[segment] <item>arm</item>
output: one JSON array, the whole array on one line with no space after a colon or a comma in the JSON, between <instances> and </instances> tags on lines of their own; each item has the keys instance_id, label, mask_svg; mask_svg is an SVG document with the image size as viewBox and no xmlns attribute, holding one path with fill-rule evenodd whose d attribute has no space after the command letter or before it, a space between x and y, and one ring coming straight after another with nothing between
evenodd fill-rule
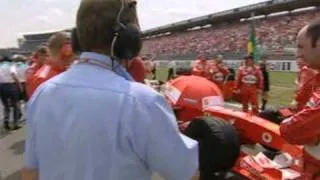
<instances>
[{"instance_id":1,"label":"arm","mask_svg":"<svg viewBox=\"0 0 320 180\"><path fill-rule=\"evenodd\" d=\"M143 112L141 111L140 115L134 117L135 121L130 126L133 133L131 136L133 141L135 141L133 149L151 170L160 173L166 180L184 180L191 179L194 174L195 174L198 167L198 145L196 141L190 139L179 132L174 114L171 109L165 101L160 95L157 95L149 105L145 106ZM141 109L141 107L137 107L137 109ZM141 121L140 118L144 118Z\"/></svg>"},{"instance_id":2,"label":"arm","mask_svg":"<svg viewBox=\"0 0 320 180\"><path fill-rule=\"evenodd\" d=\"M264 78L262 73L260 69L257 70L258 82L258 87L261 91L262 90L264 89Z\"/></svg>"},{"instance_id":3,"label":"arm","mask_svg":"<svg viewBox=\"0 0 320 180\"><path fill-rule=\"evenodd\" d=\"M317 142L320 135L320 107L318 103L317 107L306 108L292 117L285 120L280 126L280 132L282 137L287 141L292 144L296 144L300 145L311 144ZM308 104L313 103L313 100L311 99Z\"/></svg>"}]
</instances>

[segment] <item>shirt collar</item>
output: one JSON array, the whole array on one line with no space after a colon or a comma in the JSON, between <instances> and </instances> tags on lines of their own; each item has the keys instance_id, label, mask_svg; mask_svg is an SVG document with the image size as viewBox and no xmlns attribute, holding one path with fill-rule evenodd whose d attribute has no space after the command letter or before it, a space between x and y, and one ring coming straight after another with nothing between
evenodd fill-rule
<instances>
[{"instance_id":1,"label":"shirt collar","mask_svg":"<svg viewBox=\"0 0 320 180\"><path fill-rule=\"evenodd\" d=\"M112 63L113 65L112 71L113 71L120 76L130 81L134 81L133 77L127 72L125 68L116 61L113 61L109 56L93 52L84 52L80 55L80 59L90 59L104 63Z\"/></svg>"},{"instance_id":2,"label":"shirt collar","mask_svg":"<svg viewBox=\"0 0 320 180\"><path fill-rule=\"evenodd\" d=\"M112 63L112 59L109 56L93 52L84 52L80 55L80 59L91 59L105 63L110 63L108 62Z\"/></svg>"}]
</instances>

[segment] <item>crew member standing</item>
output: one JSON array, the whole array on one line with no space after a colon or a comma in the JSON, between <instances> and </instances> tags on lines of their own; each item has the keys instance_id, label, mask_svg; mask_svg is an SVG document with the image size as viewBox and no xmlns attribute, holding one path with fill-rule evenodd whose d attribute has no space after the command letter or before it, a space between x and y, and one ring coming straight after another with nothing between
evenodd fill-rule
<instances>
[{"instance_id":1,"label":"crew member standing","mask_svg":"<svg viewBox=\"0 0 320 180\"><path fill-rule=\"evenodd\" d=\"M191 65L192 71L192 75L194 75L204 77L208 79L210 79L210 72L209 74L210 65L206 56L204 55L200 55L196 61L195 59L194 63L193 61Z\"/></svg>"},{"instance_id":2,"label":"crew member standing","mask_svg":"<svg viewBox=\"0 0 320 180\"><path fill-rule=\"evenodd\" d=\"M222 57L220 54L214 61L211 65L210 68L209 73L210 71L210 80L212 80L220 89L223 93L224 85L225 83L229 74L229 70L228 69L223 63Z\"/></svg>"},{"instance_id":3,"label":"crew member standing","mask_svg":"<svg viewBox=\"0 0 320 180\"><path fill-rule=\"evenodd\" d=\"M270 90L270 84L269 71L268 73L266 62L261 62L260 65L260 69L262 73L263 77L263 84L262 95L261 99L262 103L261 110L264 111L266 107L266 105L268 101L268 93Z\"/></svg>"},{"instance_id":4,"label":"crew member standing","mask_svg":"<svg viewBox=\"0 0 320 180\"><path fill-rule=\"evenodd\" d=\"M320 179L320 121L320 88L317 88L311 98L307 104L302 110L291 117L283 121L280 126L280 132L283 138L287 141L292 144L300 145L304 145L303 164L303 179ZM297 37L297 54L298 58L302 58L307 65L311 68L316 70L320 70L320 20L318 20L301 29Z\"/></svg>"},{"instance_id":5,"label":"crew member standing","mask_svg":"<svg viewBox=\"0 0 320 180\"><path fill-rule=\"evenodd\" d=\"M176 63L175 61L171 59L168 64L168 74L167 81L171 80L172 79L176 76Z\"/></svg>"},{"instance_id":6,"label":"crew member standing","mask_svg":"<svg viewBox=\"0 0 320 180\"><path fill-rule=\"evenodd\" d=\"M73 54L71 41L70 37L71 38L69 34L64 32L59 32L51 36L48 42L48 47L50 55L49 58L45 64L39 69L36 72L30 79L30 80L27 85L28 87L28 97L30 98L39 85L57 75L65 71L69 66L72 62Z\"/></svg>"},{"instance_id":7,"label":"crew member standing","mask_svg":"<svg viewBox=\"0 0 320 180\"><path fill-rule=\"evenodd\" d=\"M259 112L258 98L257 98L259 93L260 93L263 88L263 77L259 67L255 66L252 56L246 56L244 66L239 67L237 74L236 81L236 86L235 88L238 93L240 93L242 105L242 109L244 112L248 112L249 104L251 105L251 110L253 114L258 114Z\"/></svg>"},{"instance_id":8,"label":"crew member standing","mask_svg":"<svg viewBox=\"0 0 320 180\"><path fill-rule=\"evenodd\" d=\"M20 92L22 87L17 76L17 73L13 67L12 69L14 62L13 64L12 60L7 58L6 60L2 62L1 68L1 72L3 79L3 83L0 88L1 100L3 104L4 108L3 107L4 113L3 112L4 118L4 128L7 130L11 130L10 122L11 108L12 106L13 112L13 120L12 129L14 129L15 130L19 128L18 123L20 116L21 110L20 112L19 99Z\"/></svg>"},{"instance_id":9,"label":"crew member standing","mask_svg":"<svg viewBox=\"0 0 320 180\"><path fill-rule=\"evenodd\" d=\"M31 63L25 72L26 86L27 100L29 95L31 95L32 87L33 86L30 86L32 80L36 72L42 67L45 62L46 64L49 58L49 51L47 47L45 46L40 46L31 58Z\"/></svg>"}]
</instances>

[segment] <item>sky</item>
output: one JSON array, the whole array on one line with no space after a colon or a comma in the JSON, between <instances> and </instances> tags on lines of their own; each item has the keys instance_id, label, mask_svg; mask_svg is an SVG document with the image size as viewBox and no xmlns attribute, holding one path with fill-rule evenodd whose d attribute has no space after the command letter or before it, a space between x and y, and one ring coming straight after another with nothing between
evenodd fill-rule
<instances>
[{"instance_id":1,"label":"sky","mask_svg":"<svg viewBox=\"0 0 320 180\"><path fill-rule=\"evenodd\" d=\"M17 47L17 38L21 37L21 33L32 32L38 32L58 30L74 27L76 12L80 2L80 0L0 0L0 5L1 9L0 14L0 21L1 25L0 32L0 48L13 47ZM145 30L159 26L208 14L256 3L262 2L266 0L138 0L138 15L142 30Z\"/></svg>"}]
</instances>

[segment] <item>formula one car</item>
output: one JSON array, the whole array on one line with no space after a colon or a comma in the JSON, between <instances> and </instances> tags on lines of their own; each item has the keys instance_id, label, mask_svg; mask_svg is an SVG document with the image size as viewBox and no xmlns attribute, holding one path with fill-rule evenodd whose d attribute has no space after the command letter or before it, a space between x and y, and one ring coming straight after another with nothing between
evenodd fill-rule
<instances>
[{"instance_id":1,"label":"formula one car","mask_svg":"<svg viewBox=\"0 0 320 180\"><path fill-rule=\"evenodd\" d=\"M164 91L164 95L175 112L181 132L194 139L199 142L199 163L200 179L225 179L232 174L231 176L254 180L259 179L277 180L288 179L297 179L301 177L301 169L302 147L288 144L280 135L278 125L269 121L250 114L229 109L223 107L224 102L222 97L222 93L216 85L207 79L197 76L181 76L176 79L169 81L165 86Z\"/></svg>"}]
</instances>

